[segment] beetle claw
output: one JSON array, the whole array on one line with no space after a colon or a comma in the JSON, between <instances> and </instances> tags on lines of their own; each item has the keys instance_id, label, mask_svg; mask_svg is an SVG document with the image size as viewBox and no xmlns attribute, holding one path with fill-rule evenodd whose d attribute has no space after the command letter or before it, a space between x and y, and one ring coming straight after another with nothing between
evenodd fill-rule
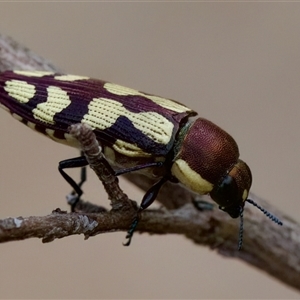
<instances>
[{"instance_id":1,"label":"beetle claw","mask_svg":"<svg viewBox=\"0 0 300 300\"><path fill-rule=\"evenodd\" d=\"M128 229L126 237L127 241L126 243L123 243L123 246L129 246L131 242L134 232L138 224L139 220L139 216L137 215L133 220L131 224L129 229Z\"/></svg>"},{"instance_id":2,"label":"beetle claw","mask_svg":"<svg viewBox=\"0 0 300 300\"><path fill-rule=\"evenodd\" d=\"M80 198L74 191L72 192L66 196L67 202L71 207L71 211L74 212L75 210L76 204L79 202Z\"/></svg>"}]
</instances>

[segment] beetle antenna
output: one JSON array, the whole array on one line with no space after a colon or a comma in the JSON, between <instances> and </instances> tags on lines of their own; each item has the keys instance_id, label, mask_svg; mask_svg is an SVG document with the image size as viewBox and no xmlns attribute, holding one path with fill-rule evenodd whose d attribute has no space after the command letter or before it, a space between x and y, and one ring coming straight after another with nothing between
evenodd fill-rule
<instances>
[{"instance_id":1,"label":"beetle antenna","mask_svg":"<svg viewBox=\"0 0 300 300\"><path fill-rule=\"evenodd\" d=\"M245 200L250 203L256 207L260 210L269 218L274 222L278 224L279 225L283 225L283 224L277 217L273 215L269 212L257 204L257 203L250 199Z\"/></svg>"},{"instance_id":2,"label":"beetle antenna","mask_svg":"<svg viewBox=\"0 0 300 300\"><path fill-rule=\"evenodd\" d=\"M240 222L239 235L238 250L239 251L241 250L243 242L243 217L244 207L241 207L240 214Z\"/></svg>"}]
</instances>

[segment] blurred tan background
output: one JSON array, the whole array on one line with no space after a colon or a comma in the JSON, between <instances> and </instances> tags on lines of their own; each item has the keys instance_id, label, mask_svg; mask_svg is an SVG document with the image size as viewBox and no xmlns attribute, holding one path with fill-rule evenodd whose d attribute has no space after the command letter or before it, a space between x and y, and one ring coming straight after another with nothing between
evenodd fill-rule
<instances>
[{"instance_id":1,"label":"blurred tan background","mask_svg":"<svg viewBox=\"0 0 300 300\"><path fill-rule=\"evenodd\" d=\"M188 105L232 134L239 144L241 156L250 166L254 175L253 192L271 201L279 208L299 221L300 119L300 3L12 3L0 3L0 31L11 36L44 57L48 58L67 72L99 78L151 93L175 99ZM260 298L299 298L299 293L281 284L258 270L236 260L221 257L209 249L195 245L181 236L154 236L136 234L129 249L121 246L126 234L122 232L102 235L84 241L82 236L75 236L45 244L36 239L0 245L0 298ZM71 190L56 170L58 161L78 155L75 150L55 143L31 131L0 110L0 144L0 218L12 216L46 215L56 208L67 209L64 196ZM92 172L84 190L87 198L107 206L106 195ZM142 193L124 181L122 186L132 198L141 199Z\"/></svg>"}]
</instances>

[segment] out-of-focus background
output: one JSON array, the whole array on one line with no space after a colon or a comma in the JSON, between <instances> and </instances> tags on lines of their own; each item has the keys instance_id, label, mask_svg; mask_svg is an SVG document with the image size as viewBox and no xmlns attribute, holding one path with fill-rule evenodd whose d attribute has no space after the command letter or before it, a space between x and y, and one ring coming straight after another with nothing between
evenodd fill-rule
<instances>
[{"instance_id":1,"label":"out-of-focus background","mask_svg":"<svg viewBox=\"0 0 300 300\"><path fill-rule=\"evenodd\" d=\"M274 203L280 209L299 221L300 117L300 3L14 3L0 3L0 31L16 39L70 73L95 77L180 101L195 109L200 115L213 121L232 134L239 144L241 156L251 167L254 179L252 192ZM299 293L244 263L217 255L214 251L195 245L181 236L165 236L135 235L132 245L128 248L121 246L126 234L122 233L103 234L85 241L82 236L73 236L44 245L37 239L0 244L0 298L237 298L299 298ZM13 119L6 111L0 110L0 218L15 216L46 215L56 208L67 209L64 197L71 189L57 172L58 161L78 155L75 150L55 143L35 133ZM108 206L105 193L92 172L85 188L86 199ZM132 198L139 200L143 194L124 180L122 186ZM273 230L280 230L275 224Z\"/></svg>"}]
</instances>

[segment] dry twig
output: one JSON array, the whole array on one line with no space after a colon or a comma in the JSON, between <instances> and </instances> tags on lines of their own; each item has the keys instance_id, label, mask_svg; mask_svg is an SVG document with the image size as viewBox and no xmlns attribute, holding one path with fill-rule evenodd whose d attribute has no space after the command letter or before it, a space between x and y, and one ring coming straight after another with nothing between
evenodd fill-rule
<instances>
[{"instance_id":1,"label":"dry twig","mask_svg":"<svg viewBox=\"0 0 300 300\"><path fill-rule=\"evenodd\" d=\"M171 233L182 234L198 244L206 245L218 251L222 255L239 258L255 266L281 281L295 288L300 290L300 225L290 218L279 212L269 204L253 195L250 196L268 210L275 213L283 222L284 226L279 228L256 209L246 206L244 218L245 229L243 250L238 252L237 247L238 222L219 210L200 212L195 209L190 202L197 196L178 185L166 183L159 194L158 199L166 208L159 210L149 210L144 211L140 222L137 231L161 234L167 234ZM85 213L69 213L63 212L58 209L47 216L10 218L0 221L0 242L26 239L33 237L42 238L43 243L74 234L84 234L86 238L97 234L119 230L126 231L130 224L136 209L130 200L119 189L117 194L110 194L113 208L110 212L86 202L80 202L77 208ZM8 69L39 70L60 71L55 66L22 46L8 37L0 35L0 72ZM153 184L151 180L136 174L127 174L126 178L146 191ZM114 178L110 178L110 183L117 189L118 185ZM101 169L96 163L95 171L101 173ZM94 156L99 155L99 151L94 151Z\"/></svg>"}]
</instances>

